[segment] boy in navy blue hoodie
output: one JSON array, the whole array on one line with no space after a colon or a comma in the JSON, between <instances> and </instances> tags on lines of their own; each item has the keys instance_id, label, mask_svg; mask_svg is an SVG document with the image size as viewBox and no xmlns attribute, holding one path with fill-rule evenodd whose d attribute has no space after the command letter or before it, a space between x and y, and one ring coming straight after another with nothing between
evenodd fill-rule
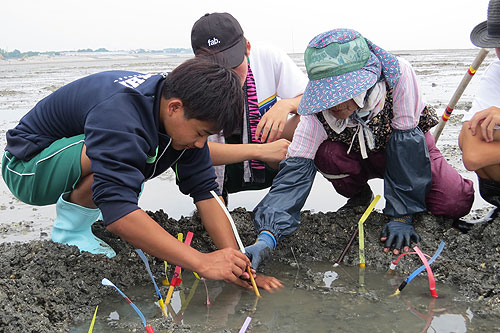
<instances>
[{"instance_id":1,"label":"boy in navy blue hoodie","mask_svg":"<svg viewBox=\"0 0 500 333\"><path fill-rule=\"evenodd\" d=\"M2 175L11 192L21 201L34 205L56 204L57 215L51 235L53 241L77 246L80 250L112 257L116 254L113 249L92 234L91 226L101 214L107 229L135 246L154 256L196 272L209 279L221 279L242 284L240 278L250 261L239 251L227 219L210 192L218 190L206 140L209 135L220 132L231 133L239 123L243 107L242 90L238 77L234 72L212 62L197 58L186 61L168 75L156 74L146 75L134 72L112 71L93 74L66 85L42 100L22 118L17 126L7 132L7 145L3 156ZM201 253L177 240L150 218L138 205L138 197L144 182L162 173L171 167L176 171L180 190L193 198L205 227L219 250L211 253Z\"/></svg>"}]
</instances>

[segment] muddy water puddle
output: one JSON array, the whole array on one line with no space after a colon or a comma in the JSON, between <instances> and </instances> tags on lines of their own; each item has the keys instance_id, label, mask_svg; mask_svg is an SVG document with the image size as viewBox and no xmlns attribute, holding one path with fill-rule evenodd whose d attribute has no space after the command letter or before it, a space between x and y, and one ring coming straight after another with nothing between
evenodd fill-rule
<instances>
[{"instance_id":1,"label":"muddy water puddle","mask_svg":"<svg viewBox=\"0 0 500 333\"><path fill-rule=\"evenodd\" d=\"M262 290L262 298L258 299L253 293L222 282L206 281L210 305L207 305L207 296L204 282L196 279L192 273L186 271L182 273L183 283L175 291L168 309L168 315L174 322L189 328L192 332L239 332L247 317L252 318L247 332L452 332L492 332L500 329L493 319L481 318L473 313L466 302L457 300L460 295L449 286L436 282L438 299L430 297L428 281L425 276L417 277L396 297L390 296L406 277L398 274L387 275L369 269L361 270L356 267L334 267L329 263L317 263L306 269L273 263L266 266L266 273L278 277L286 287L272 295ZM100 304L93 332L119 332L142 331L139 317L124 299L117 293ZM161 320L162 315L152 286L138 286L124 291L143 313L147 321ZM71 332L87 332L93 314L89 313L89 321L73 328ZM161 294L166 295L168 286L160 286ZM170 330L155 329L155 332L170 332Z\"/></svg>"}]
</instances>

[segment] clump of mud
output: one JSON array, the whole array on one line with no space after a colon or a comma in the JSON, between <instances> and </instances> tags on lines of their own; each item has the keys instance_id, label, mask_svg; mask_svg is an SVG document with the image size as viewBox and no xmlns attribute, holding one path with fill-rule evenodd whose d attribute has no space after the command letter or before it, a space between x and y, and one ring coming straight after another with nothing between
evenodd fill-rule
<instances>
[{"instance_id":1,"label":"clump of mud","mask_svg":"<svg viewBox=\"0 0 500 333\"><path fill-rule=\"evenodd\" d=\"M2 243L0 247L0 331L47 332L68 331L71 324L89 322L95 306L116 291L101 286L102 277L108 278L124 291L133 286L151 283L142 263L132 247L104 229L103 224L95 223L94 230L96 235L108 242L118 253L114 259L79 252L77 248L46 241L34 241L27 243ZM471 309L476 315L500 317L500 234L500 217L487 224L478 224L465 235L452 228L452 220L420 213L415 218L417 232L423 237L419 246L423 251L432 255L442 239L446 242L445 250L432 266L437 281L452 284L459 289L461 297L471 303ZM329 261L334 263L350 237L352 230L362 214L362 209L344 212L317 213L303 212L300 227L293 235L281 240L278 247L272 254L273 259L292 265L299 263L301 269L306 269L309 261ZM213 251L215 247L205 231L197 215L174 220L161 210L149 214L169 232L174 235L191 231L196 234L191 245L202 252ZM389 220L382 214L374 211L365 223L366 261L370 267L384 272L395 255L383 253L379 237L380 229ZM252 213L243 209L235 209L232 214L244 244L251 244L256 236L252 222ZM160 318L149 322L157 329L172 332L186 332L197 328L175 324L169 319ZM398 272L409 273L419 264L411 259L399 262ZM163 276L163 262L157 259L149 259L154 276ZM358 264L357 251L351 249L345 257L343 264L353 266ZM139 324L126 323L121 329L141 331ZM355 249L358 245L356 239L351 247ZM265 274L266 268L265 263L262 268Z\"/></svg>"}]
</instances>

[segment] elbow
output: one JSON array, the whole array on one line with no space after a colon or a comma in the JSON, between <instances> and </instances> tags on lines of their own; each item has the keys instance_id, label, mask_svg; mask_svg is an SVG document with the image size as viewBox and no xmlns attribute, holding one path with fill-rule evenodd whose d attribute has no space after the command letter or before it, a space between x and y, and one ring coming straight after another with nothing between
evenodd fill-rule
<instances>
[{"instance_id":1,"label":"elbow","mask_svg":"<svg viewBox=\"0 0 500 333\"><path fill-rule=\"evenodd\" d=\"M463 163L465 167L468 171L475 171L481 168L478 157L480 156L474 156L479 154L469 153L464 153L462 157Z\"/></svg>"}]
</instances>

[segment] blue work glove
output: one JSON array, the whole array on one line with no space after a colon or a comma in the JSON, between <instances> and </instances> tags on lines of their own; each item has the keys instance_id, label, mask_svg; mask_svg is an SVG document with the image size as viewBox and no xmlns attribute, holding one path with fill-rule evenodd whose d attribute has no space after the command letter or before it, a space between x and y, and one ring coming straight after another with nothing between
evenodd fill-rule
<instances>
[{"instance_id":1,"label":"blue work glove","mask_svg":"<svg viewBox=\"0 0 500 333\"><path fill-rule=\"evenodd\" d=\"M268 258L276 246L276 241L273 235L270 232L264 231L259 234L257 239L254 244L245 248L245 253L251 261L251 265L253 269L257 270L260 263Z\"/></svg>"},{"instance_id":2,"label":"blue work glove","mask_svg":"<svg viewBox=\"0 0 500 333\"><path fill-rule=\"evenodd\" d=\"M390 221L383 227L381 234L381 241L385 241L385 250L394 249L394 254L399 254L398 250L402 250L404 247L406 251L410 246L412 241L416 242L420 242L421 238L415 231L412 221L412 216L408 215L398 217L392 217Z\"/></svg>"}]
</instances>

